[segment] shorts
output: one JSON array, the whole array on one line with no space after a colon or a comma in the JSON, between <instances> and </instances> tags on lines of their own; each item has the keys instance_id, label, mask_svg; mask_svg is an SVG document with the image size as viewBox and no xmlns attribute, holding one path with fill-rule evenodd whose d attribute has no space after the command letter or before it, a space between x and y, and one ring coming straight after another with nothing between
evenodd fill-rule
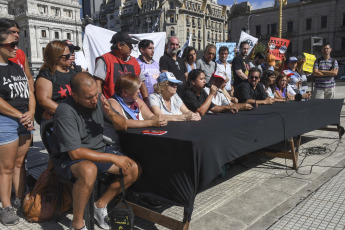
<instances>
[{"instance_id":1,"label":"shorts","mask_svg":"<svg viewBox=\"0 0 345 230\"><path fill-rule=\"evenodd\" d=\"M64 182L70 182L74 183L76 180L73 175L71 170L71 166L85 160L71 160L68 155L68 153L63 153L63 158L59 159L53 157L52 159L54 167L59 178L61 180ZM101 173L106 173L113 164L114 163L108 162L93 162L96 166L98 170L98 173L103 174ZM105 153L111 153L115 155L124 156L126 155L114 150L109 146L106 146Z\"/></svg>"},{"instance_id":2,"label":"shorts","mask_svg":"<svg viewBox=\"0 0 345 230\"><path fill-rule=\"evenodd\" d=\"M0 145L3 145L11 143L15 141L22 135L28 135L33 134L33 131L29 131L22 125L20 123L18 118L11 117L6 115L0 114L0 126L1 124L0 133Z\"/></svg>"}]
</instances>

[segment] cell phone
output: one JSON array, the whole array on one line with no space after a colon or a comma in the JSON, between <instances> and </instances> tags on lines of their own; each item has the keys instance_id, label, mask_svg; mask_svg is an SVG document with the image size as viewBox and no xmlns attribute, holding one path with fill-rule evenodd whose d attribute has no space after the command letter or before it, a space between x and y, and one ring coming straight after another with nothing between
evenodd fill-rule
<instances>
[{"instance_id":1,"label":"cell phone","mask_svg":"<svg viewBox=\"0 0 345 230\"><path fill-rule=\"evenodd\" d=\"M143 129L142 134L158 135L163 135L167 133L167 131L161 130L144 130Z\"/></svg>"}]
</instances>

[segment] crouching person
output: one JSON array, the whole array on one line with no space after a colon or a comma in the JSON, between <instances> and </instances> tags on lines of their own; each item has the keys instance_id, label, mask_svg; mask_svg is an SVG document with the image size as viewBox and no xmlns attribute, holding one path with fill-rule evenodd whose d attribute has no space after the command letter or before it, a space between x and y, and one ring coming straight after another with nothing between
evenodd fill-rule
<instances>
[{"instance_id":1,"label":"crouching person","mask_svg":"<svg viewBox=\"0 0 345 230\"><path fill-rule=\"evenodd\" d=\"M83 218L84 211L91 193L98 173L104 173L119 174L120 167L123 172L125 187L127 188L137 180L140 175L141 171L140 167L133 160L105 145L103 141L103 134L104 120L109 120L117 130L126 130L126 119L112 109L109 103L104 96L98 93L96 83L92 76L86 72L82 72L73 76L70 83L72 91L72 97L57 107L54 118L53 135L54 142L52 149L54 166L59 177L74 183L73 188L73 219L70 229L86 229ZM120 181L116 181L111 184L103 195L94 204L95 208L94 217L103 229L110 229L107 219L107 205L117 194L121 193Z\"/></svg>"}]
</instances>

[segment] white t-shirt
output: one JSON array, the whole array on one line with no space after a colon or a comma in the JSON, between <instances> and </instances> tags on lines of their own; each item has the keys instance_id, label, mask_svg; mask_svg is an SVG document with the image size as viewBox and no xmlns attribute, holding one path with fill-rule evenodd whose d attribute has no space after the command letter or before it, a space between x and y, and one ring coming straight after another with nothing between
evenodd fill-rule
<instances>
[{"instance_id":1,"label":"white t-shirt","mask_svg":"<svg viewBox=\"0 0 345 230\"><path fill-rule=\"evenodd\" d=\"M171 110L169 111L165 104L164 100L161 94L153 93L149 95L149 103L151 107L154 106L158 106L163 114L168 115L182 115L182 113L180 109L183 104L183 103L180 97L176 94L173 95L170 100L171 106Z\"/></svg>"},{"instance_id":2,"label":"white t-shirt","mask_svg":"<svg viewBox=\"0 0 345 230\"><path fill-rule=\"evenodd\" d=\"M215 97L212 97L212 103L219 106L223 106L230 105L230 101L228 99L223 93L221 90L218 90L218 91ZM210 88L206 87L205 86L204 91L209 95L210 93Z\"/></svg>"},{"instance_id":3,"label":"white t-shirt","mask_svg":"<svg viewBox=\"0 0 345 230\"><path fill-rule=\"evenodd\" d=\"M224 73L229 79L229 80L226 85L225 88L227 91L231 91L232 79L231 65L227 62L225 66L220 60L216 60L216 71Z\"/></svg>"}]
</instances>

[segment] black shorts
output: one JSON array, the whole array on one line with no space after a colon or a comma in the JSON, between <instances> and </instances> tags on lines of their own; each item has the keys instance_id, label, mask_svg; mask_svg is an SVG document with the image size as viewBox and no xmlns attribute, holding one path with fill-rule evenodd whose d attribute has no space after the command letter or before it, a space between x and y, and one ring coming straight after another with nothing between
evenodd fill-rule
<instances>
[{"instance_id":1,"label":"black shorts","mask_svg":"<svg viewBox=\"0 0 345 230\"><path fill-rule=\"evenodd\" d=\"M65 182L70 182L74 183L76 179L75 178L71 170L71 166L85 160L70 160L70 159L67 152L66 155L68 156L63 158L65 159L59 159L53 158L53 164L57 174L59 177L59 179ZM114 163L108 162L93 162L96 166L98 170L98 173L104 173L108 171L109 169L113 164ZM106 153L111 153L115 155L124 156L126 155L114 150L109 146L107 146L105 152Z\"/></svg>"}]
</instances>

